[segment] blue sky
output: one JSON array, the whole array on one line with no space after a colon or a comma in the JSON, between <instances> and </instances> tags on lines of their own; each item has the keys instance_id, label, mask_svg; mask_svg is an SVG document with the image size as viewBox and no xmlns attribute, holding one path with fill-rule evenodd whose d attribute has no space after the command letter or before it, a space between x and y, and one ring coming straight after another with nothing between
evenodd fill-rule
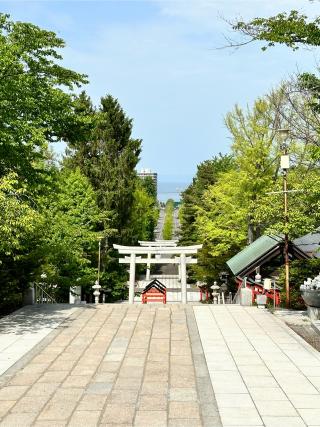
<instances>
[{"instance_id":1,"label":"blue sky","mask_svg":"<svg viewBox=\"0 0 320 427\"><path fill-rule=\"evenodd\" d=\"M278 85L280 81L299 70L315 70L318 56L317 51L303 50L292 52L280 46L262 53L258 45L246 46L236 51L215 49L225 44L223 35L232 35L224 19L231 20L240 16L246 19L258 16L267 16L290 9L300 9L312 17L316 14L319 3L311 3L306 0L223 0L131 1L0 1L0 10L11 14L13 19L28 21L56 32L66 41L67 46L63 53L64 65L89 75L90 84L85 88L96 104L101 96L109 93L118 98L128 115L134 119L134 136L143 138L143 152L139 167L150 168L158 172L160 181L186 182L192 179L198 163L211 157L219 152L229 152L230 137L224 125L224 116L237 103L244 106Z\"/></svg>"}]
</instances>

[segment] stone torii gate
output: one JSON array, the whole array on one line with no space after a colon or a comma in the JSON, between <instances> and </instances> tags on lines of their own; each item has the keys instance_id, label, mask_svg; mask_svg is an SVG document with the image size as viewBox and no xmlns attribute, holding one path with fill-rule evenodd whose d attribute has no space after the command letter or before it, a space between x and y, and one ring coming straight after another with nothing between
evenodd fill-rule
<instances>
[{"instance_id":1,"label":"stone torii gate","mask_svg":"<svg viewBox=\"0 0 320 427\"><path fill-rule=\"evenodd\" d=\"M197 259L187 255L196 254L202 247L202 245L186 246L172 246L172 240L170 246L165 244L170 242L161 241L156 242L140 242L143 244L150 244L133 247L129 246L123 246L114 244L114 249L118 250L119 254L128 256L119 259L119 263L130 264L130 268L129 272L130 276L129 281L129 304L134 304L134 294L135 278L136 264L147 264L147 266L153 264L177 264L180 268L181 290L181 302L186 305L187 301L187 279L186 268L187 264L197 264ZM156 257L162 255L166 255L168 256L165 258Z\"/></svg>"},{"instance_id":2,"label":"stone torii gate","mask_svg":"<svg viewBox=\"0 0 320 427\"><path fill-rule=\"evenodd\" d=\"M159 248L172 247L176 247L178 242L177 240L157 240L153 241L139 241L140 246L147 247L155 247ZM146 281L150 280L151 267L151 263L150 261L151 257L151 253L148 253L148 260L146 272ZM179 267L179 278L180 276L180 265Z\"/></svg>"}]
</instances>

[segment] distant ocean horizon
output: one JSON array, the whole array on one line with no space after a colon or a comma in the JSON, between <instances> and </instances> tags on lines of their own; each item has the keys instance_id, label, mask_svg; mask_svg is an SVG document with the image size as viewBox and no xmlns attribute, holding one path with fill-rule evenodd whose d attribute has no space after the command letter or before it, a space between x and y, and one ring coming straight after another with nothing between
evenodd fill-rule
<instances>
[{"instance_id":1,"label":"distant ocean horizon","mask_svg":"<svg viewBox=\"0 0 320 427\"><path fill-rule=\"evenodd\" d=\"M166 202L168 199L172 199L177 202L181 200L181 194L190 184L191 183L183 182L158 182L158 200L162 202Z\"/></svg>"}]
</instances>

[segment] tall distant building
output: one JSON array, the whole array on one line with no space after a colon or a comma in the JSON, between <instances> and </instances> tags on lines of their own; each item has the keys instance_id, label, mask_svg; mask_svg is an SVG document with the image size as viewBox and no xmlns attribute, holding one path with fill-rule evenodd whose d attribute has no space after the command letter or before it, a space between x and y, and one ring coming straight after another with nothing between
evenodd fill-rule
<instances>
[{"instance_id":1,"label":"tall distant building","mask_svg":"<svg viewBox=\"0 0 320 427\"><path fill-rule=\"evenodd\" d=\"M152 171L151 169L143 169L137 174L141 179L145 179L147 177L151 177L155 184L156 190L157 192L157 173Z\"/></svg>"}]
</instances>

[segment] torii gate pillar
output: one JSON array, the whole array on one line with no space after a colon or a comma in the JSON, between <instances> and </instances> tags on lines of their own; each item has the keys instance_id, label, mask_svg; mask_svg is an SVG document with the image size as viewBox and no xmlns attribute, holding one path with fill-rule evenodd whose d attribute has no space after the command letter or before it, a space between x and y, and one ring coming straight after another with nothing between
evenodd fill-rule
<instances>
[{"instance_id":1,"label":"torii gate pillar","mask_svg":"<svg viewBox=\"0 0 320 427\"><path fill-rule=\"evenodd\" d=\"M149 281L150 279L151 262L151 253L149 252L147 256L148 257L148 261L146 273L146 280Z\"/></svg>"},{"instance_id":2,"label":"torii gate pillar","mask_svg":"<svg viewBox=\"0 0 320 427\"><path fill-rule=\"evenodd\" d=\"M136 259L136 255L135 253L131 253L130 258L130 268L129 287L129 304L134 304L134 295L135 277Z\"/></svg>"},{"instance_id":3,"label":"torii gate pillar","mask_svg":"<svg viewBox=\"0 0 320 427\"><path fill-rule=\"evenodd\" d=\"M181 278L181 300L182 304L186 304L187 302L187 286L186 267L186 254L184 253L183 252L180 256L180 266L181 272L180 270Z\"/></svg>"}]
</instances>

